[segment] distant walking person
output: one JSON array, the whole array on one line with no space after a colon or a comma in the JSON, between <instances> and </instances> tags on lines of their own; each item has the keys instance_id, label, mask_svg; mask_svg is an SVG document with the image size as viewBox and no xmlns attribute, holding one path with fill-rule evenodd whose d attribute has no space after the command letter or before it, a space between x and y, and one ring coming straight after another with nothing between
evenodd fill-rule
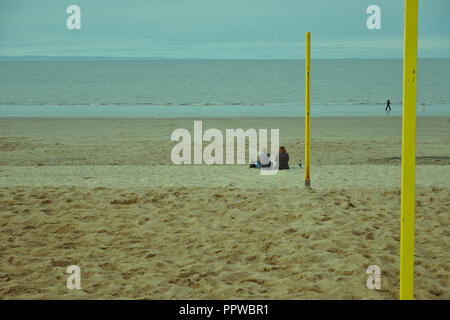
<instances>
[{"instance_id":1,"label":"distant walking person","mask_svg":"<svg viewBox=\"0 0 450 320\"><path fill-rule=\"evenodd\" d=\"M390 102L390 101L388 98L387 103L385 110L387 111L391 111Z\"/></svg>"}]
</instances>

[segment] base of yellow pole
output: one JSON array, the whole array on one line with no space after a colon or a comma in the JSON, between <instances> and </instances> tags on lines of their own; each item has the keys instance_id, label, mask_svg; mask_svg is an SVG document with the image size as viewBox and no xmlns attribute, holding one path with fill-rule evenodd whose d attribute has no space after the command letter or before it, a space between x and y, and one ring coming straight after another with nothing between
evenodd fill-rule
<instances>
[{"instance_id":1,"label":"base of yellow pole","mask_svg":"<svg viewBox=\"0 0 450 320\"><path fill-rule=\"evenodd\" d=\"M312 188L311 187L310 180L305 180L305 187L308 189Z\"/></svg>"}]
</instances>

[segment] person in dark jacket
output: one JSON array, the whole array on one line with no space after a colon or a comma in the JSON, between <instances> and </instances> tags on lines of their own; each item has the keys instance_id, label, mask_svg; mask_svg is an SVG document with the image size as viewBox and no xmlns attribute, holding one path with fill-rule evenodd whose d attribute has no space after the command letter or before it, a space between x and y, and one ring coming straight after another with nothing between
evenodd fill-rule
<instances>
[{"instance_id":1,"label":"person in dark jacket","mask_svg":"<svg viewBox=\"0 0 450 320\"><path fill-rule=\"evenodd\" d=\"M279 149L279 153L278 153L276 161L277 163L277 168L278 170L282 170L289 169L289 163L288 165L289 159L289 155L286 151L285 147L283 146L282 145Z\"/></svg>"}]
</instances>

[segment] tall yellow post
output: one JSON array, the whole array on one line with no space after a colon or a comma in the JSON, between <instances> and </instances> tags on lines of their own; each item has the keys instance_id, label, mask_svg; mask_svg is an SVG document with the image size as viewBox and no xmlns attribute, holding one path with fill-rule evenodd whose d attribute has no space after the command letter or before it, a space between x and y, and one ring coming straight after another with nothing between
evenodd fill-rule
<instances>
[{"instance_id":1,"label":"tall yellow post","mask_svg":"<svg viewBox=\"0 0 450 320\"><path fill-rule=\"evenodd\" d=\"M415 203L415 156L416 134L416 100L417 66L417 40L418 18L418 0L405 0L404 50L403 71L403 108L402 131L402 173L401 196L401 237L400 260L400 300L409 300L413 299L414 250L414 225Z\"/></svg>"},{"instance_id":2,"label":"tall yellow post","mask_svg":"<svg viewBox=\"0 0 450 320\"><path fill-rule=\"evenodd\" d=\"M306 31L306 47L305 70L305 186L310 189L310 45L311 33Z\"/></svg>"}]
</instances>

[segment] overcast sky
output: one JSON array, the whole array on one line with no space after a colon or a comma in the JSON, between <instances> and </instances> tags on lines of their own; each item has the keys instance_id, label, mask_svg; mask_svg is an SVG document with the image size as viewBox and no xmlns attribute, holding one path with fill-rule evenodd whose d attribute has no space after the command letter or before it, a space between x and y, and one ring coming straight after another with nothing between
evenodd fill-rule
<instances>
[{"instance_id":1,"label":"overcast sky","mask_svg":"<svg viewBox=\"0 0 450 320\"><path fill-rule=\"evenodd\" d=\"M91 56L241 59L300 59L304 57L305 31L312 31L312 58L401 58L403 54L403 16L404 0L205 0L0 0L0 56L44 55L49 56ZM419 0L419 57L450 57L450 0ZM76 3L81 9L81 30L68 30L66 26L66 7ZM367 7L374 4L381 8L381 30L367 30L366 21L369 16L366 12Z\"/></svg>"}]
</instances>

